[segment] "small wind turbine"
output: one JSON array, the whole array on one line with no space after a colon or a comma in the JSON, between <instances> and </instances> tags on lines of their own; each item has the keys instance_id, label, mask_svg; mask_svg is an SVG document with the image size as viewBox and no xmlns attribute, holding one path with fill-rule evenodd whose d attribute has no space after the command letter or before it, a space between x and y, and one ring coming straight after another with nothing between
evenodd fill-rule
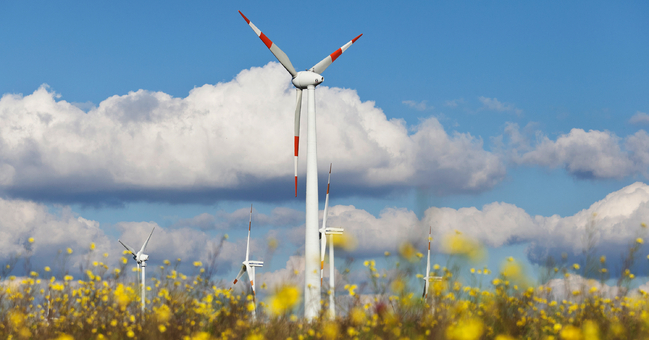
<instances>
[{"instance_id":1,"label":"small wind turbine","mask_svg":"<svg viewBox=\"0 0 649 340\"><path fill-rule=\"evenodd\" d=\"M330 301L329 306L331 319L335 319L335 291L334 268L334 248L333 239L334 235L342 235L344 228L338 228L326 227L326 224L328 212L329 194L331 173L331 163L330 166L324 211L322 228L319 230L321 243L321 268L320 272L321 280L321 286L322 286L324 267L324 260L327 241L325 236L329 235L329 272L330 270L329 279L329 288L330 292L329 297Z\"/></svg>"},{"instance_id":2,"label":"small wind turbine","mask_svg":"<svg viewBox=\"0 0 649 340\"><path fill-rule=\"evenodd\" d=\"M432 235L432 225L429 230L428 245L427 263L426 270L426 274L423 278L425 282L424 289L422 297L426 299L428 296L429 283L432 281L441 281L443 277L435 276L430 277L430 251L432 238L431 233Z\"/></svg>"},{"instance_id":3,"label":"small wind turbine","mask_svg":"<svg viewBox=\"0 0 649 340\"><path fill-rule=\"evenodd\" d=\"M255 267L263 267L263 261L253 261L249 260L250 237L251 227L252 205L251 203L249 226L246 253L246 259L242 263L242 267L240 271L234 280L233 285L237 283L239 279L244 273L244 272L248 274L250 281L253 297L254 308L252 312L253 317L255 317L256 309L256 294L254 282L255 280Z\"/></svg>"},{"instance_id":4,"label":"small wind turbine","mask_svg":"<svg viewBox=\"0 0 649 340\"><path fill-rule=\"evenodd\" d=\"M363 35L359 35L326 57L308 70L297 72L286 54L239 11L242 17L282 65L292 75L292 83L296 88L296 103L294 132L294 159L295 181L295 194L297 198L297 164L299 144L300 116L301 112L302 90L307 90L307 159L305 245L305 279L304 288L305 317L310 320L314 319L318 314L321 307L320 300L321 285L317 278L317 261L319 244L317 239L318 229L318 214L319 210L318 195L316 120L315 88L325 80L321 73Z\"/></svg>"},{"instance_id":5,"label":"small wind turbine","mask_svg":"<svg viewBox=\"0 0 649 340\"><path fill-rule=\"evenodd\" d=\"M142 269L141 270L141 278L142 282L141 293L141 304L142 314L145 310L146 298L146 287L145 274L146 262L150 256L143 254L155 228L154 226L152 230L145 242L136 254L135 249L127 245L120 240L117 240L133 255L133 259L137 262L138 270Z\"/></svg>"}]
</instances>

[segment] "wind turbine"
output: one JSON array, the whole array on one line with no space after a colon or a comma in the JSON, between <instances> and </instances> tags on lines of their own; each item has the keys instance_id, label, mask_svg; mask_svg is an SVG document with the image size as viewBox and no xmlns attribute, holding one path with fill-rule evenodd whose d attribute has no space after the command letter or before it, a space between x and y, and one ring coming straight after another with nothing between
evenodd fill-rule
<instances>
[{"instance_id":1,"label":"wind turbine","mask_svg":"<svg viewBox=\"0 0 649 340\"><path fill-rule=\"evenodd\" d=\"M426 274L423 278L425 282L424 289L422 297L426 299L428 295L429 283L432 281L441 281L442 277L436 276L430 276L430 251L432 238L431 233L432 235L432 225L429 230L428 245L427 263L426 270Z\"/></svg>"},{"instance_id":2,"label":"wind turbine","mask_svg":"<svg viewBox=\"0 0 649 340\"><path fill-rule=\"evenodd\" d=\"M334 250L333 235L342 235L344 228L338 228L326 227L326 224L328 212L329 194L331 173L331 163L329 173L323 218L322 228L319 230L321 243L321 267L320 274L321 286L323 281L324 263L325 251L327 242L325 237L329 234L329 264L330 262L329 271L330 271L329 278L329 288L330 292L329 297L330 301L329 306L331 319L335 319L335 291L334 268Z\"/></svg>"},{"instance_id":3,"label":"wind turbine","mask_svg":"<svg viewBox=\"0 0 649 340\"><path fill-rule=\"evenodd\" d=\"M252 205L251 203L248 235L247 242L246 255L246 259L242 263L242 267L240 271L234 280L233 285L237 283L240 277L245 273L247 273L250 280L251 287L253 295L253 302L255 306L252 312L253 317L257 316L256 315L256 297L254 281L255 281L255 267L263 267L263 261L253 261L249 260L250 237L251 227Z\"/></svg>"},{"instance_id":4,"label":"wind turbine","mask_svg":"<svg viewBox=\"0 0 649 340\"><path fill-rule=\"evenodd\" d=\"M146 262L150 256L143 254L155 228L154 226L152 230L145 242L136 254L135 249L127 245L118 239L119 243L120 243L133 255L133 259L137 262L138 270L142 269L141 270L141 278L142 282L141 293L141 304L142 314L145 310L146 298L146 287L145 274Z\"/></svg>"},{"instance_id":5,"label":"wind turbine","mask_svg":"<svg viewBox=\"0 0 649 340\"><path fill-rule=\"evenodd\" d=\"M297 164L299 144L300 116L301 112L302 90L307 89L307 174L306 197L305 265L305 318L310 319L317 317L320 309L320 294L321 286L317 276L318 260L318 214L319 210L318 197L316 123L315 118L315 87L323 82L322 72L330 65L357 40L362 36L362 34L356 37L306 71L296 72L287 55L239 11L241 15L266 46L282 65L292 75L292 83L296 88L296 103L294 133L294 160L295 182L295 194L297 198Z\"/></svg>"}]
</instances>

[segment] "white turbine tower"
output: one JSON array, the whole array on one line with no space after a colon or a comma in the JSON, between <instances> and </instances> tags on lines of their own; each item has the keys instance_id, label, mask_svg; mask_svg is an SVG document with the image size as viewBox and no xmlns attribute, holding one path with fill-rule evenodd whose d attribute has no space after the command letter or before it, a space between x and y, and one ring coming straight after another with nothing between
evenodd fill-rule
<instances>
[{"instance_id":1,"label":"white turbine tower","mask_svg":"<svg viewBox=\"0 0 649 340\"><path fill-rule=\"evenodd\" d=\"M323 218L322 228L319 230L321 243L321 265L320 276L321 284L322 286L324 267L324 260L327 241L326 235L330 236L329 237L329 291L330 291L329 298L329 315L331 319L335 319L335 289L334 266L334 246L333 239L334 235L342 235L344 228L327 228L326 224L328 212L329 195L331 172L331 163L329 173Z\"/></svg>"},{"instance_id":2,"label":"white turbine tower","mask_svg":"<svg viewBox=\"0 0 649 340\"><path fill-rule=\"evenodd\" d=\"M251 205L250 214L248 235L247 239L246 258L242 263L242 267L240 271L234 280L233 285L237 283L240 277L245 273L247 273L249 278L253 296L253 300L254 308L252 312L253 317L257 316L256 315L256 293L254 281L255 281L255 267L263 267L263 261L253 261L249 260L250 240L251 225L252 207L252 203Z\"/></svg>"},{"instance_id":3,"label":"white turbine tower","mask_svg":"<svg viewBox=\"0 0 649 340\"><path fill-rule=\"evenodd\" d=\"M322 72L356 41L362 34L347 43L306 71L296 72L287 55L239 11L241 15L257 35L270 50L287 71L291 74L293 84L296 88L296 98L294 148L295 194L297 198L297 168L302 90L307 90L307 173L306 198L305 264L305 284L304 288L305 317L310 320L317 316L321 307L320 302L320 294L321 288L317 273L318 263L318 215L319 209L318 196L316 131L315 100L315 87L323 82Z\"/></svg>"},{"instance_id":4,"label":"white turbine tower","mask_svg":"<svg viewBox=\"0 0 649 340\"><path fill-rule=\"evenodd\" d=\"M432 237L432 225L429 230L428 245L427 263L426 270L426 274L423 278L425 282L424 289L422 297L426 299L428 296L429 283L432 281L441 281L442 277L436 276L431 277L430 274L430 253Z\"/></svg>"},{"instance_id":5,"label":"white turbine tower","mask_svg":"<svg viewBox=\"0 0 649 340\"><path fill-rule=\"evenodd\" d=\"M141 289L141 309L143 314L145 310L146 300L146 280L145 282L146 274L145 276L146 261L148 260L149 256L144 253L150 239L155 228L154 226L151 232L147 239L142 246L140 250L136 253L133 248L127 245L118 239L119 242L133 255L133 259L136 261L138 268L141 272L141 280L142 284Z\"/></svg>"}]
</instances>

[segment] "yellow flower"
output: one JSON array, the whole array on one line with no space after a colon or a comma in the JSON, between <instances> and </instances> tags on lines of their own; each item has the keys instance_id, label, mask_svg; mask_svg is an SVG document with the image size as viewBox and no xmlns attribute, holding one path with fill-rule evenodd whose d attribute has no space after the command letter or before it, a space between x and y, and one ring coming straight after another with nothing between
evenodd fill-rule
<instances>
[{"instance_id":1,"label":"yellow flower","mask_svg":"<svg viewBox=\"0 0 649 340\"><path fill-rule=\"evenodd\" d=\"M481 244L476 241L469 238L460 233L453 234L449 234L445 235L443 243L444 245L444 249L447 253L454 254L462 255L475 262L480 260L484 258L486 254L484 249Z\"/></svg>"},{"instance_id":2,"label":"yellow flower","mask_svg":"<svg viewBox=\"0 0 649 340\"><path fill-rule=\"evenodd\" d=\"M196 261L192 264L196 267L199 267L203 265L201 261Z\"/></svg>"},{"instance_id":3,"label":"yellow flower","mask_svg":"<svg viewBox=\"0 0 649 340\"><path fill-rule=\"evenodd\" d=\"M636 241L638 244L643 244L644 242L642 238L637 238Z\"/></svg>"},{"instance_id":4,"label":"yellow flower","mask_svg":"<svg viewBox=\"0 0 649 340\"><path fill-rule=\"evenodd\" d=\"M583 339L582 334L580 329L571 325L568 325L567 327L563 329L560 333L561 339L570 340L579 340Z\"/></svg>"},{"instance_id":5,"label":"yellow flower","mask_svg":"<svg viewBox=\"0 0 649 340\"><path fill-rule=\"evenodd\" d=\"M154 309L155 311L156 318L159 323L164 323L168 322L171 318L172 314L170 309L166 304L162 304L161 306L156 309Z\"/></svg>"},{"instance_id":6,"label":"yellow flower","mask_svg":"<svg viewBox=\"0 0 649 340\"><path fill-rule=\"evenodd\" d=\"M161 325L158 326L159 331L162 333L164 333L166 331L166 327L165 326L161 324Z\"/></svg>"},{"instance_id":7,"label":"yellow flower","mask_svg":"<svg viewBox=\"0 0 649 340\"><path fill-rule=\"evenodd\" d=\"M74 340L74 337L70 335L63 333L59 335L60 336L55 339L57 340Z\"/></svg>"},{"instance_id":8,"label":"yellow flower","mask_svg":"<svg viewBox=\"0 0 649 340\"><path fill-rule=\"evenodd\" d=\"M357 242L355 238L351 235L349 233L345 233L341 235L333 235L332 239L334 247L339 248L341 248L347 251L351 251L355 250L357 246Z\"/></svg>"},{"instance_id":9,"label":"yellow flower","mask_svg":"<svg viewBox=\"0 0 649 340\"><path fill-rule=\"evenodd\" d=\"M593 340L599 340L599 329L597 323L591 320L586 320L583 324L582 329L583 333L583 337L584 339Z\"/></svg>"},{"instance_id":10,"label":"yellow flower","mask_svg":"<svg viewBox=\"0 0 649 340\"><path fill-rule=\"evenodd\" d=\"M276 291L274 295L270 299L268 304L270 312L275 315L282 315L286 313L291 311L298 303L300 299L300 293L297 287L289 285L284 285Z\"/></svg>"},{"instance_id":11,"label":"yellow flower","mask_svg":"<svg viewBox=\"0 0 649 340\"><path fill-rule=\"evenodd\" d=\"M72 254L73 252L74 251L70 248L67 248L67 252L68 254Z\"/></svg>"},{"instance_id":12,"label":"yellow flower","mask_svg":"<svg viewBox=\"0 0 649 340\"><path fill-rule=\"evenodd\" d=\"M44 269L47 273L48 272L51 270L49 266L45 266Z\"/></svg>"},{"instance_id":13,"label":"yellow flower","mask_svg":"<svg viewBox=\"0 0 649 340\"><path fill-rule=\"evenodd\" d=\"M384 254L384 256L388 257L389 256L392 254L388 251L385 251Z\"/></svg>"},{"instance_id":14,"label":"yellow flower","mask_svg":"<svg viewBox=\"0 0 649 340\"><path fill-rule=\"evenodd\" d=\"M90 250L94 250L96 247L95 243L93 241L90 245Z\"/></svg>"},{"instance_id":15,"label":"yellow flower","mask_svg":"<svg viewBox=\"0 0 649 340\"><path fill-rule=\"evenodd\" d=\"M339 334L339 325L335 322L325 322L323 326L323 335L325 339L330 340L337 339Z\"/></svg>"},{"instance_id":16,"label":"yellow flower","mask_svg":"<svg viewBox=\"0 0 649 340\"><path fill-rule=\"evenodd\" d=\"M456 324L449 326L446 331L446 336L448 339L467 340L472 340L479 339L482 335L484 331L484 326L482 322L476 318L469 319L463 319L459 320Z\"/></svg>"},{"instance_id":17,"label":"yellow flower","mask_svg":"<svg viewBox=\"0 0 649 340\"><path fill-rule=\"evenodd\" d=\"M28 240L29 243L34 243L34 238L32 237L31 236Z\"/></svg>"},{"instance_id":18,"label":"yellow flower","mask_svg":"<svg viewBox=\"0 0 649 340\"><path fill-rule=\"evenodd\" d=\"M352 323L353 324L358 326L364 324L366 319L366 315L364 311L360 308L353 308L350 313L350 319Z\"/></svg>"},{"instance_id":19,"label":"yellow flower","mask_svg":"<svg viewBox=\"0 0 649 340\"><path fill-rule=\"evenodd\" d=\"M413 245L409 242L403 242L399 247L399 251L401 256L407 260L412 262L416 260L415 255L416 257L416 250Z\"/></svg>"}]
</instances>

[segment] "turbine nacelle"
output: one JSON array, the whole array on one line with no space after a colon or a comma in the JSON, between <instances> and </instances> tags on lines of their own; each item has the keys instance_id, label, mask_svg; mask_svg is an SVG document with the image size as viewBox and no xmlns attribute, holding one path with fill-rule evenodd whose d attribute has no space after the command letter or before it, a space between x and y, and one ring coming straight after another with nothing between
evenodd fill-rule
<instances>
[{"instance_id":1,"label":"turbine nacelle","mask_svg":"<svg viewBox=\"0 0 649 340\"><path fill-rule=\"evenodd\" d=\"M250 261L245 261L242 263L244 266L257 267L263 267L264 262L262 261L258 261L248 260Z\"/></svg>"},{"instance_id":2,"label":"turbine nacelle","mask_svg":"<svg viewBox=\"0 0 649 340\"><path fill-rule=\"evenodd\" d=\"M148 260L149 256L150 255L144 254L138 254L140 255L136 256L136 260L138 263L142 263Z\"/></svg>"},{"instance_id":3,"label":"turbine nacelle","mask_svg":"<svg viewBox=\"0 0 649 340\"><path fill-rule=\"evenodd\" d=\"M324 77L317 73L310 71L300 71L292 80L293 85L297 88L302 89L306 89L310 86L316 86L320 84L324 81Z\"/></svg>"}]
</instances>

